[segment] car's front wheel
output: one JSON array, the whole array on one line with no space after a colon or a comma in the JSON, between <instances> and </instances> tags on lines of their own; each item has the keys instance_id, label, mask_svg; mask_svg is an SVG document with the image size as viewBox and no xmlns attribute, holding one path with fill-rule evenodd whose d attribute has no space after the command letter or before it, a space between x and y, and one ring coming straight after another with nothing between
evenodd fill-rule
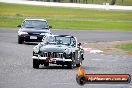
<instances>
[{"instance_id":1,"label":"car's front wheel","mask_svg":"<svg viewBox=\"0 0 132 88\"><path fill-rule=\"evenodd\" d=\"M73 62L69 62L67 66L68 69L73 69L74 67L74 66Z\"/></svg>"},{"instance_id":2,"label":"car's front wheel","mask_svg":"<svg viewBox=\"0 0 132 88\"><path fill-rule=\"evenodd\" d=\"M19 36L18 37L18 44L22 44L24 42L22 38Z\"/></svg>"},{"instance_id":3,"label":"car's front wheel","mask_svg":"<svg viewBox=\"0 0 132 88\"><path fill-rule=\"evenodd\" d=\"M37 59L33 59L33 68L37 68L35 69L39 68L39 64Z\"/></svg>"},{"instance_id":4,"label":"car's front wheel","mask_svg":"<svg viewBox=\"0 0 132 88\"><path fill-rule=\"evenodd\" d=\"M82 63L81 61L79 64L76 64L76 67L80 67Z\"/></svg>"},{"instance_id":5,"label":"car's front wheel","mask_svg":"<svg viewBox=\"0 0 132 88\"><path fill-rule=\"evenodd\" d=\"M46 66L49 66L49 64L50 63L46 62L45 61L44 66L48 67Z\"/></svg>"}]
</instances>

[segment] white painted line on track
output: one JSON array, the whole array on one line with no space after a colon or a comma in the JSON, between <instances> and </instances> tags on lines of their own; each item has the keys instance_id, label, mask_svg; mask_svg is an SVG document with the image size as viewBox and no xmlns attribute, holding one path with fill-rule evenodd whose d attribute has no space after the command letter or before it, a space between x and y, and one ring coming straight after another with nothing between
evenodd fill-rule
<instances>
[{"instance_id":1,"label":"white painted line on track","mask_svg":"<svg viewBox=\"0 0 132 88\"><path fill-rule=\"evenodd\" d=\"M103 53L103 51L98 49L87 48L83 48L86 52L93 53L93 54L98 53Z\"/></svg>"}]
</instances>

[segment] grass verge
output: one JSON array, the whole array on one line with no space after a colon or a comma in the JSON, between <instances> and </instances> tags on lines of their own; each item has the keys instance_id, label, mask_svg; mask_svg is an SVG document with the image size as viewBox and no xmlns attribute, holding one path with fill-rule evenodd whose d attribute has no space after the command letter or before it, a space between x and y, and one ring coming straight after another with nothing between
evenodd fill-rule
<instances>
[{"instance_id":1,"label":"grass verge","mask_svg":"<svg viewBox=\"0 0 132 88\"><path fill-rule=\"evenodd\" d=\"M23 19L28 18L44 18L48 20L50 25L51 25L56 29L75 29L92 30L119 30L132 31L132 12L126 11L117 11L99 10L82 9L76 8L70 8L54 7L36 6L24 5L10 4L0 3L0 27L3 28L14 28L19 24L21 23Z\"/></svg>"},{"instance_id":2,"label":"grass verge","mask_svg":"<svg viewBox=\"0 0 132 88\"><path fill-rule=\"evenodd\" d=\"M132 42L130 43L128 43L117 45L114 47L121 49L125 51L127 51L132 54Z\"/></svg>"}]
</instances>

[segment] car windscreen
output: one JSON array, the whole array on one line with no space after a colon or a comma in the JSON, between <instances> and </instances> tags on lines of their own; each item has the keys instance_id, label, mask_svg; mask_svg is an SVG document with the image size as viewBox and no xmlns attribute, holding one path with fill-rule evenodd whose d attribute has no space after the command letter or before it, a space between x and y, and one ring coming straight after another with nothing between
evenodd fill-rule
<instances>
[{"instance_id":1,"label":"car windscreen","mask_svg":"<svg viewBox=\"0 0 132 88\"><path fill-rule=\"evenodd\" d=\"M74 38L62 36L49 36L45 38L44 42L48 44L55 44L60 45L64 45L71 46L69 45L73 46L76 46L76 42Z\"/></svg>"},{"instance_id":2,"label":"car windscreen","mask_svg":"<svg viewBox=\"0 0 132 88\"><path fill-rule=\"evenodd\" d=\"M48 29L48 25L46 21L36 20L27 20L23 22L22 27L25 28L31 28L44 29Z\"/></svg>"},{"instance_id":3,"label":"car windscreen","mask_svg":"<svg viewBox=\"0 0 132 88\"><path fill-rule=\"evenodd\" d=\"M70 45L71 44L70 37L66 37L56 36L55 39L58 45L59 44Z\"/></svg>"}]
</instances>

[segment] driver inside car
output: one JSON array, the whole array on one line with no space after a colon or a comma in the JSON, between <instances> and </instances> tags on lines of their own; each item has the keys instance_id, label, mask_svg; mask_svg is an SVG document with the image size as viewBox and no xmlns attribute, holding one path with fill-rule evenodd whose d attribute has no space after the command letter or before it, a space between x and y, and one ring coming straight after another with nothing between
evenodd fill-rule
<instances>
[{"instance_id":1,"label":"driver inside car","mask_svg":"<svg viewBox=\"0 0 132 88\"><path fill-rule=\"evenodd\" d=\"M60 40L57 40L57 44L63 44L63 43L62 39L58 39Z\"/></svg>"}]
</instances>

